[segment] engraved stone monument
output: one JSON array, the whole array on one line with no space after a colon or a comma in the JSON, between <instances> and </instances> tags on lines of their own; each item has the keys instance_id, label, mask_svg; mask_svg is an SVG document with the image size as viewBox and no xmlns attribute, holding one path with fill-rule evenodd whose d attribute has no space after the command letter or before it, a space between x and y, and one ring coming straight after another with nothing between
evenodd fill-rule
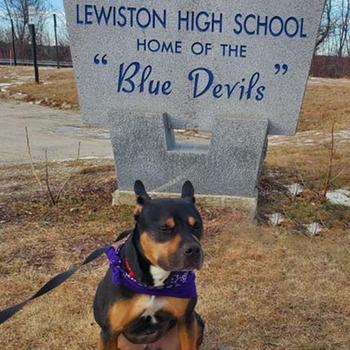
<instances>
[{"instance_id":1,"label":"engraved stone monument","mask_svg":"<svg viewBox=\"0 0 350 350\"><path fill-rule=\"evenodd\" d=\"M118 202L125 202L131 197L134 180L140 179L156 193L166 195L176 193L185 179L192 181L200 198L213 202L234 203L255 210L257 196L256 183L267 146L267 135L293 135L296 131L321 16L325 0L268 0L195 0L151 1L65 0L65 6L73 59L83 119L86 124L110 127L115 157L118 186ZM177 139L175 129L193 129L210 133L210 139L195 141Z\"/></svg>"}]
</instances>

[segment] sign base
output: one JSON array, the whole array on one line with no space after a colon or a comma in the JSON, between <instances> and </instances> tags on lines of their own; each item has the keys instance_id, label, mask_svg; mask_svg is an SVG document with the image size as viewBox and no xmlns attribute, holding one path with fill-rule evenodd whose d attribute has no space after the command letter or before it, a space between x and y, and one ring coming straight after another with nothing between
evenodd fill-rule
<instances>
[{"instance_id":1,"label":"sign base","mask_svg":"<svg viewBox=\"0 0 350 350\"><path fill-rule=\"evenodd\" d=\"M256 215L257 205L257 196L252 198L248 197L241 197L218 195L206 195L196 194L196 203L200 206L220 208L236 208L245 212L250 220L254 220ZM112 205L116 206L121 205L135 205L136 201L135 193L132 191L126 191L116 190L112 196ZM160 192L156 193L154 192L148 194L153 198L179 198L179 193L170 193Z\"/></svg>"},{"instance_id":2,"label":"sign base","mask_svg":"<svg viewBox=\"0 0 350 350\"><path fill-rule=\"evenodd\" d=\"M206 206L238 208L248 212L248 216L253 218L256 212L257 204L257 181L266 152L267 142L268 121L251 118L245 119L230 117L215 117L215 126L210 139L206 141L177 139L171 123L171 117L165 114L126 114L122 117L110 119L114 121L111 132L111 137L114 153L118 183L118 190L113 196L113 204L120 204L135 205L135 196L133 190L135 180L141 180L145 185L149 193L157 197L179 197L179 192L183 183L188 179L193 183L198 203Z\"/></svg>"},{"instance_id":3,"label":"sign base","mask_svg":"<svg viewBox=\"0 0 350 350\"><path fill-rule=\"evenodd\" d=\"M126 114L121 117L110 118L113 122L111 133L118 183L118 190L123 191L133 191L135 180L142 180L149 192L162 193L178 193L186 180L190 180L194 186L196 195L201 195L250 198L255 198L257 194L257 181L266 152L267 142L268 121L251 118L242 118L219 116L214 119L215 128L212 132L211 139L206 142L178 140L171 124L171 117L165 114Z\"/></svg>"}]
</instances>

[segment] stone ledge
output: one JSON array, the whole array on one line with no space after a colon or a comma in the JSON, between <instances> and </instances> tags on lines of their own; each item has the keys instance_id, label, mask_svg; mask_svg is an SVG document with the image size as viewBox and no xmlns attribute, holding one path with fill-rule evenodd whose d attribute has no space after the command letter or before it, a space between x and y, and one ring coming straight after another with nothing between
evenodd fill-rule
<instances>
[{"instance_id":1,"label":"stone ledge","mask_svg":"<svg viewBox=\"0 0 350 350\"><path fill-rule=\"evenodd\" d=\"M201 206L213 207L220 208L230 207L231 208L236 208L247 212L249 219L253 221L255 219L257 206L257 197L242 197L219 195L206 195L196 194L196 203ZM135 193L132 191L124 191L116 190L112 195L112 205L135 205ZM180 194L178 193L170 193L150 192L149 195L153 198L179 198Z\"/></svg>"}]
</instances>

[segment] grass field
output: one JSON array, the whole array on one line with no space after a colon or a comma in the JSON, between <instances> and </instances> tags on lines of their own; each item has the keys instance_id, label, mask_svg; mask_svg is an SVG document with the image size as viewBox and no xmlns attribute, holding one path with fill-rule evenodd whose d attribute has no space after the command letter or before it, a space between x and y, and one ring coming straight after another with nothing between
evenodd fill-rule
<instances>
[{"instance_id":1,"label":"grass field","mask_svg":"<svg viewBox=\"0 0 350 350\"><path fill-rule=\"evenodd\" d=\"M204 349L218 349L224 345L230 349L350 349L350 268L350 232L337 226L320 237L312 239L302 235L294 234L286 227L272 228L263 224L257 226L247 223L240 211L200 208L206 224L204 247L206 255L205 266L199 274L199 310L208 323ZM111 207L111 192L114 188L114 171L112 162L82 161L78 163L50 164L53 187L57 189L67 176L74 172L64 197L57 207L48 206L46 198L38 191L32 191L35 186L29 166L3 168L0 172L2 219L0 250L1 294L0 307L5 307L28 296L51 276L82 260L90 250L108 241L120 231L132 225L132 207ZM67 283L53 292L30 305L1 328L0 349L93 349L99 334L92 315L92 301L95 288L107 267L105 258L100 260L89 267L85 268ZM37 166L42 176L45 170Z\"/></svg>"},{"instance_id":2,"label":"grass field","mask_svg":"<svg viewBox=\"0 0 350 350\"><path fill-rule=\"evenodd\" d=\"M6 92L0 93L0 97L20 99L29 102L35 102L39 104L59 108L78 109L78 98L72 69L62 69L58 70L50 68L40 68L40 75L41 83L37 85L33 79L33 71L32 67L20 67L16 68L8 67L0 67L0 84L11 84L9 88L5 88Z\"/></svg>"},{"instance_id":3,"label":"grass field","mask_svg":"<svg viewBox=\"0 0 350 350\"><path fill-rule=\"evenodd\" d=\"M350 142L342 131L350 130L350 83L346 81L317 80L310 81L305 101L299 134L294 138L272 138L259 186L261 196L258 225L247 222L243 213L237 210L200 208L205 222L204 250L206 255L204 269L198 274L199 292L199 310L208 325L203 349L260 350L264 349L293 350L350 350L350 209L324 202L321 195L328 171L331 118L336 120L336 151L331 179L331 189L350 188ZM70 178L63 196L57 206L49 206L45 191L39 188L28 164L0 168L0 308L6 307L27 297L53 275L80 261L95 247L110 240L121 230L132 226L132 207L111 207L111 192L116 188L113 161L85 160L50 164L50 181L54 192L58 191L66 179ZM107 268L106 260L102 258L85 268L57 290L32 303L0 328L0 349L21 349L60 350L94 349L98 338L98 329L92 317L92 300L97 283ZM57 83L55 97L41 86L37 89L29 82L22 85L12 85L3 96L20 92L27 94L32 89L32 100L42 99L66 101L61 86ZM47 70L48 79L72 86L72 76L70 71ZM313 237L306 233L302 225L319 222L323 229L321 236ZM295 182L303 184L305 191L294 199L284 187ZM268 214L282 212L286 220L275 228L268 223ZM13 71L5 72L0 68L0 84L15 80ZM46 177L43 164L35 164L42 180ZM77 101L73 99L69 103L72 107Z\"/></svg>"}]
</instances>

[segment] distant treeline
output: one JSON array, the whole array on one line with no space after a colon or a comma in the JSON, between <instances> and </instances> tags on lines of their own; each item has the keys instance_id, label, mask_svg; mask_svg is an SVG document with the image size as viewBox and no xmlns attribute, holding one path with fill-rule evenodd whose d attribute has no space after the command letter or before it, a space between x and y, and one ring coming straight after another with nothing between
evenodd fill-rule
<instances>
[{"instance_id":1,"label":"distant treeline","mask_svg":"<svg viewBox=\"0 0 350 350\"><path fill-rule=\"evenodd\" d=\"M315 77L338 78L350 78L350 57L345 57L323 56L315 56L312 65L310 75Z\"/></svg>"},{"instance_id":2,"label":"distant treeline","mask_svg":"<svg viewBox=\"0 0 350 350\"><path fill-rule=\"evenodd\" d=\"M44 45L37 45L37 52L38 60L43 61L47 60L50 61L56 61L56 49L54 46ZM16 58L24 60L28 60L32 59L32 46L26 42L21 45L16 45ZM11 43L5 43L0 41L0 59L2 58L9 59L13 59L13 51ZM58 57L61 62L71 62L71 55L69 46L61 46L61 44L58 48Z\"/></svg>"}]
</instances>

